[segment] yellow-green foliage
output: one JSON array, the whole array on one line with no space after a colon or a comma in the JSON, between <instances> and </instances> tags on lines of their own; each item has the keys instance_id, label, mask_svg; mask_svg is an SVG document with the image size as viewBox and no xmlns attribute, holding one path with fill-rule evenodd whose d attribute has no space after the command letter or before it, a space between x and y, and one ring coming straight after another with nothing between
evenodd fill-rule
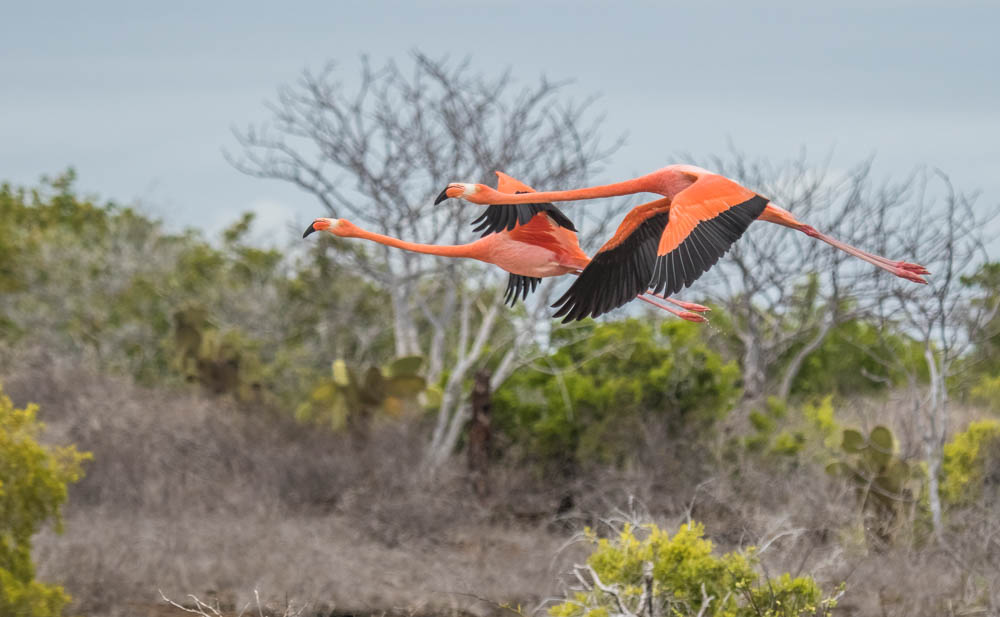
<instances>
[{"instance_id":1,"label":"yellow-green foliage","mask_svg":"<svg viewBox=\"0 0 1000 617\"><path fill-rule=\"evenodd\" d=\"M941 496L945 503L955 506L966 505L981 498L983 490L985 477L990 467L1000 469L1000 421L992 420L985 420L970 424L967 430L956 435L943 449L942 480L940 486Z\"/></svg>"},{"instance_id":2,"label":"yellow-green foliage","mask_svg":"<svg viewBox=\"0 0 1000 617\"><path fill-rule=\"evenodd\" d=\"M984 375L979 378L970 390L970 394L973 400L979 403L987 406L994 410L1000 410L1000 375Z\"/></svg>"},{"instance_id":3,"label":"yellow-green foliage","mask_svg":"<svg viewBox=\"0 0 1000 617\"><path fill-rule=\"evenodd\" d=\"M826 460L840 445L840 426L834 418L833 396L829 395L820 399L811 400L790 409L787 403L774 397L769 398L764 409L752 411L749 418L754 432L743 438L743 445L750 451L790 461L797 462L803 453L808 453L812 458Z\"/></svg>"},{"instance_id":4,"label":"yellow-green foliage","mask_svg":"<svg viewBox=\"0 0 1000 617\"><path fill-rule=\"evenodd\" d=\"M670 319L658 324L642 320L628 319L615 322L588 322L578 328L558 330L554 340L562 345L534 367L521 368L498 390L494 399L494 419L499 430L525 446L526 454L542 460L562 463L621 462L633 452L636 438L653 420L677 435L695 433L724 417L739 394L739 367L709 348L700 325Z\"/></svg>"},{"instance_id":5,"label":"yellow-green foliage","mask_svg":"<svg viewBox=\"0 0 1000 617\"><path fill-rule=\"evenodd\" d=\"M806 357L792 384L791 395L796 396L823 396L831 392L840 395L872 394L885 390L888 385L902 382L903 377L899 370L890 370L877 358L882 357L892 357L925 379L925 371L921 345L903 334L886 330L878 325L856 320L835 327L819 347ZM794 347L787 352L786 357L790 357L800 350Z\"/></svg>"},{"instance_id":6,"label":"yellow-green foliage","mask_svg":"<svg viewBox=\"0 0 1000 617\"><path fill-rule=\"evenodd\" d=\"M792 577L787 573L773 579L762 578L755 569L757 562L753 549L714 556L712 543L703 537L703 527L697 523L682 525L674 536L654 525L644 525L638 535L634 527L628 526L614 539L599 539L588 532L588 538L595 547L587 562L605 587L615 590L632 613L645 616L649 607L638 606L645 587L644 571L652 564L653 613L665 616L681 617L698 615L706 596L713 598L703 614L718 617L827 615L835 604L834 599L824 599L819 585L810 577ZM575 592L563 602L548 609L551 617L601 617L620 612L616 598L594 585L592 590Z\"/></svg>"},{"instance_id":7,"label":"yellow-green foliage","mask_svg":"<svg viewBox=\"0 0 1000 617\"><path fill-rule=\"evenodd\" d=\"M75 175L69 171L31 190L0 183L0 342L87 352L99 369L130 374L147 385L184 379L201 384L213 392L233 394L241 399L283 407L306 396L317 378L323 377L331 353L353 360L388 357L392 348L392 329L383 327L391 310L380 290L349 271L333 236L318 239L295 258L276 250L255 248L250 232L253 216L246 214L224 230L220 239L211 241L195 229L170 234L161 223L127 208L80 195L74 188ZM379 332L373 338L358 332Z\"/></svg>"},{"instance_id":8,"label":"yellow-green foliage","mask_svg":"<svg viewBox=\"0 0 1000 617\"><path fill-rule=\"evenodd\" d=\"M40 445L36 439L43 426L36 418L37 406L31 405L17 410L0 389L0 616L44 617L60 615L63 605L70 599L60 586L46 585L34 580L35 573L31 558L31 539L44 522L51 519L58 526L60 508L67 498L67 485L81 478L83 461L90 455L78 452L74 447L52 448Z\"/></svg>"}]
</instances>

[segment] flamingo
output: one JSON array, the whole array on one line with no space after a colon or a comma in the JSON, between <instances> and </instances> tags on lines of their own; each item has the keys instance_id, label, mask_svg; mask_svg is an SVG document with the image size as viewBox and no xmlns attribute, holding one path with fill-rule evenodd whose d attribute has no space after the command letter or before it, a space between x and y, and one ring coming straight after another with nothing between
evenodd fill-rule
<instances>
[{"instance_id":1,"label":"flamingo","mask_svg":"<svg viewBox=\"0 0 1000 617\"><path fill-rule=\"evenodd\" d=\"M470 258L496 265L510 273L505 298L512 306L519 297L524 298L536 288L541 278L579 273L587 268L591 260L580 247L572 222L551 203L526 203L514 209L493 205L472 224L481 223L475 231L483 231L482 237L471 243L459 245L433 245L414 243L365 230L345 219L317 218L304 232L303 239L316 231L326 231L339 237L364 239L412 252L455 258ZM637 292L639 299L691 322L706 322L706 318L699 314L710 309L701 305L684 302L660 295L662 299L684 310L677 310ZM498 191L504 193L529 193L533 189L498 170Z\"/></svg>"},{"instance_id":2,"label":"flamingo","mask_svg":"<svg viewBox=\"0 0 1000 617\"><path fill-rule=\"evenodd\" d=\"M564 322L597 316L620 306L647 290L658 295L669 296L690 285L713 265L746 230L753 221L760 220L792 228L909 281L926 284L922 276L930 273L920 264L889 260L839 241L796 219L791 213L732 180L693 165L671 165L648 174L618 183L571 190L534 192L530 196L500 192L482 184L450 183L436 200L435 205L448 198L460 198L475 204L515 207L519 218L527 201L551 202L602 198L645 192L659 194L662 198L637 206L629 211L611 239L605 243L569 289L552 307L560 307L555 316L565 316ZM493 230L510 229L514 217L495 213L489 222Z\"/></svg>"}]
</instances>

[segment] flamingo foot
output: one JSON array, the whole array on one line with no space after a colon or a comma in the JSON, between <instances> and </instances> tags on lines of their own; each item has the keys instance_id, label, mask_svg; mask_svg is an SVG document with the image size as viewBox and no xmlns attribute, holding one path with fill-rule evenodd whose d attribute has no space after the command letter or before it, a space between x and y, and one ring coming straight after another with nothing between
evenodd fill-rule
<instances>
[{"instance_id":1,"label":"flamingo foot","mask_svg":"<svg viewBox=\"0 0 1000 617\"><path fill-rule=\"evenodd\" d=\"M906 269L902 267L896 267L892 268L887 268L888 271L897 276L916 283L923 284L928 284L928 282L920 276L914 270Z\"/></svg>"},{"instance_id":2,"label":"flamingo foot","mask_svg":"<svg viewBox=\"0 0 1000 617\"><path fill-rule=\"evenodd\" d=\"M692 303L676 300L671 300L674 304L688 311L692 311L697 313L701 313L710 312L711 308L698 304Z\"/></svg>"},{"instance_id":3,"label":"flamingo foot","mask_svg":"<svg viewBox=\"0 0 1000 617\"><path fill-rule=\"evenodd\" d=\"M665 310L685 320L698 323L704 323L708 322L708 319L696 313L688 311L681 311L661 303L648 297L644 293L637 296L639 300L646 302L661 309ZM676 302L669 298L664 298L667 300L676 304Z\"/></svg>"},{"instance_id":4,"label":"flamingo foot","mask_svg":"<svg viewBox=\"0 0 1000 617\"><path fill-rule=\"evenodd\" d=\"M699 314L692 312L686 311L677 313L677 316L688 321L699 323L706 323L710 320Z\"/></svg>"},{"instance_id":5,"label":"flamingo foot","mask_svg":"<svg viewBox=\"0 0 1000 617\"><path fill-rule=\"evenodd\" d=\"M920 275L927 275L932 274L925 267L919 264L899 261L892 264L896 267Z\"/></svg>"},{"instance_id":6,"label":"flamingo foot","mask_svg":"<svg viewBox=\"0 0 1000 617\"><path fill-rule=\"evenodd\" d=\"M690 311L702 313L711 311L710 308L699 304L686 302L674 299L674 298L665 296L659 293L652 293L651 295L655 296L682 308L688 311Z\"/></svg>"}]
</instances>

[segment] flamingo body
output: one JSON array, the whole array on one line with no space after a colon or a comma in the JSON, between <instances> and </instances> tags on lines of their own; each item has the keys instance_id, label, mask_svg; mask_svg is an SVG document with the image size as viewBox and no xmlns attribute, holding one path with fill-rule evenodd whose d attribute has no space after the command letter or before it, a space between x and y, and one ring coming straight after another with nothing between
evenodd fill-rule
<instances>
[{"instance_id":1,"label":"flamingo body","mask_svg":"<svg viewBox=\"0 0 1000 617\"><path fill-rule=\"evenodd\" d=\"M307 229L303 238L316 231L325 230L340 237L362 238L388 246L419 253L449 257L474 259L499 266L510 274L505 299L513 305L519 297L524 298L536 288L541 278L578 273L587 269L591 260L581 248L570 220L551 203L526 203L513 209L502 206L491 206L475 223L482 223L477 230L486 229L484 236L473 242L461 245L433 245L414 243L365 230L344 219L317 218ZM633 296L690 321L705 322L705 318L691 311L706 312L707 308L700 305L662 298L686 310L678 311L640 294ZM510 194L526 194L534 190L502 172L496 172L498 177L498 191Z\"/></svg>"},{"instance_id":2,"label":"flamingo body","mask_svg":"<svg viewBox=\"0 0 1000 617\"><path fill-rule=\"evenodd\" d=\"M517 216L510 230L503 230L498 233L484 232L484 237L472 244L482 243L481 247L476 247L474 258L496 265L510 273L535 278L543 278L562 275L585 268L590 259L580 248L577 235L570 220L557 208L550 203L527 204L534 210L522 209L516 210ZM533 192L532 188L498 170L498 192L524 194ZM484 225L492 225L489 208L480 219L484 220ZM510 207L494 209L497 214L511 211ZM525 221L520 220L524 212L530 212L531 216ZM512 221L500 221L506 226Z\"/></svg>"},{"instance_id":3,"label":"flamingo body","mask_svg":"<svg viewBox=\"0 0 1000 617\"><path fill-rule=\"evenodd\" d=\"M458 197L474 203L518 208L532 200L551 202L600 198L647 192L659 194L662 198L633 208L569 289L553 306L560 307L555 316L565 316L564 321L595 317L621 305L650 289L655 294L672 294L691 284L715 264L742 235L754 220L761 220L793 228L905 279L919 283L927 283L921 276L930 272L918 264L886 259L838 241L797 220L791 213L770 203L768 199L725 177L692 165L671 165L646 175L617 183L573 190L535 192L530 195L504 193L479 184L452 183L437 198Z\"/></svg>"},{"instance_id":4,"label":"flamingo body","mask_svg":"<svg viewBox=\"0 0 1000 617\"><path fill-rule=\"evenodd\" d=\"M559 247L543 244L537 244L513 237L514 231L506 234L494 234L470 244L468 257L496 265L510 273L529 277L542 278L562 275L582 269L588 260L582 262L576 257ZM528 224L538 227L555 227L546 214L538 214ZM548 234L540 233L543 238Z\"/></svg>"}]
</instances>

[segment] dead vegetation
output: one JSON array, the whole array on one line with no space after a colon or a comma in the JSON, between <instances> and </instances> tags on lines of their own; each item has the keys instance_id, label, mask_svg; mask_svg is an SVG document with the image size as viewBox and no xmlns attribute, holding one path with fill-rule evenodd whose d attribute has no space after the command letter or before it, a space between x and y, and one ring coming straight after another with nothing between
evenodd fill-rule
<instances>
[{"instance_id":1,"label":"dead vegetation","mask_svg":"<svg viewBox=\"0 0 1000 617\"><path fill-rule=\"evenodd\" d=\"M419 471L423 441L413 437L430 428L417 422L379 427L362 450L341 436L287 422L265 410L246 409L187 390L144 390L125 379L95 375L76 359L22 351L0 357L0 379L15 402L38 401L51 440L74 443L96 455L84 480L72 488L63 535L45 532L35 544L40 579L62 583L73 596L75 613L89 616L170 615L159 594L192 608L191 594L230 615L247 606L301 615L497 613L505 603L531 611L557 592L569 565L581 560L584 547L571 541L586 525L604 533L618 520L637 517L671 528L689 519L699 520L721 551L757 545L767 571L811 575L827 587L848 584L838 615L892 615L988 614L998 606L1000 523L991 509L972 509L937 545L920 540L920 521L910 518L893 547L877 552L867 546L857 508L849 489L816 466L780 470L748 458L723 473L715 454L680 444L641 444L640 463L621 469L595 469L565 479L500 465L491 470L491 494L478 498L458 459L431 483ZM894 421L905 441L903 405Z\"/></svg>"}]
</instances>

